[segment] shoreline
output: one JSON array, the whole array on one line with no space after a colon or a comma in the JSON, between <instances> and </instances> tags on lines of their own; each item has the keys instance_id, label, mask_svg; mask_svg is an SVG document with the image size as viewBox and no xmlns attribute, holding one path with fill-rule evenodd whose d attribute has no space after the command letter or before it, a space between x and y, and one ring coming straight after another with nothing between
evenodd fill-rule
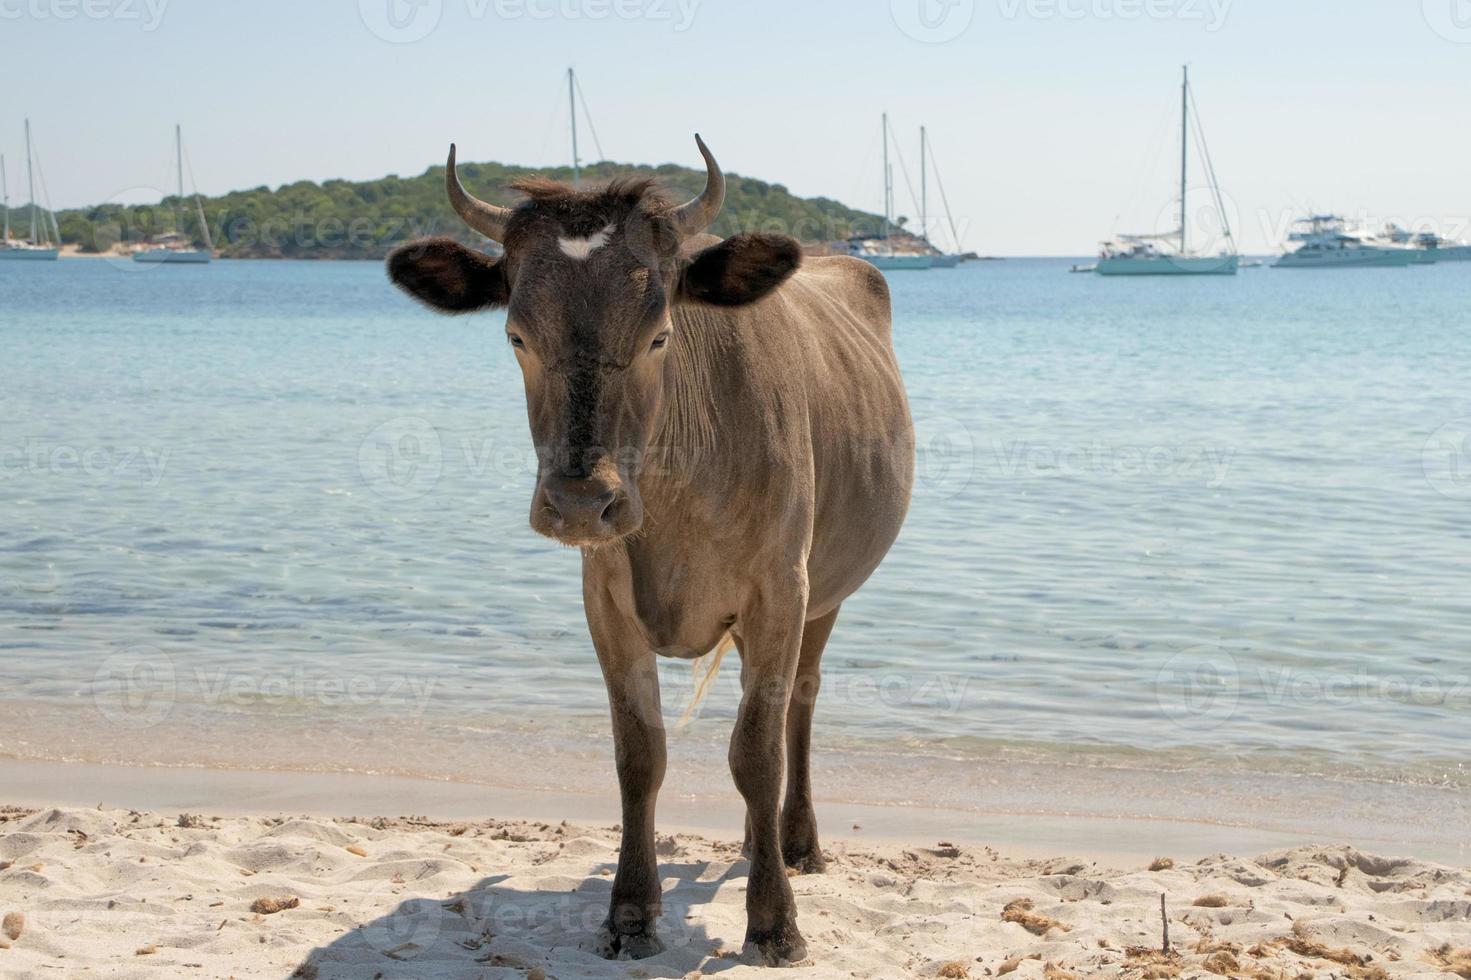
<instances>
[{"instance_id":1,"label":"shoreline","mask_svg":"<svg viewBox=\"0 0 1471 980\"><path fill-rule=\"evenodd\" d=\"M603 785L556 790L381 774L308 772L218 767L136 766L0 758L0 803L31 808L100 806L164 812L206 812L238 816L305 814L391 818L413 814L438 820L498 819L616 823L620 820L615 778L610 767ZM1183 860L1198 860L1215 853L1251 853L1331 840L1364 850L1456 865L1471 864L1471 842L1455 834L1462 821L1449 823L1443 836L1416 834L1381 823L1332 821L1328 813L1314 810L1312 794L1291 796L1303 822L1283 825L1279 815L1259 814L1254 822L1222 811L1223 799L1201 800L1198 813L1105 814L1081 808L1004 805L964 808L896 802L876 803L837 798L819 790L816 801L824 843L863 846L881 842L903 846L945 840L988 846L1031 858L1063 853L1117 863L1135 863L1165 852ZM667 785L658 802L660 832L693 832L723 840L738 840L743 822L742 803L731 788L718 786L720 773L698 793L681 784Z\"/></svg>"}]
</instances>

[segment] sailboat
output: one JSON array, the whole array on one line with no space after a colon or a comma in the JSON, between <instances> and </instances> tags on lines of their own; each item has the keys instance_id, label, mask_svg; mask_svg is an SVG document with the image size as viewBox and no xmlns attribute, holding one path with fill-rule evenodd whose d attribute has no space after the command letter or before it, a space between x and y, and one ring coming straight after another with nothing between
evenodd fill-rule
<instances>
[{"instance_id":1,"label":"sailboat","mask_svg":"<svg viewBox=\"0 0 1471 980\"><path fill-rule=\"evenodd\" d=\"M196 190L194 197L199 223L206 246L203 250L194 247L191 239L184 235L181 230L155 236L148 246L133 253L132 258L137 262L184 264L199 264L211 262L213 248L201 200ZM176 151L177 199L182 205L184 194L181 127L176 124ZM179 229L184 228L181 213L176 223Z\"/></svg>"},{"instance_id":2,"label":"sailboat","mask_svg":"<svg viewBox=\"0 0 1471 980\"><path fill-rule=\"evenodd\" d=\"M3 198L4 219L3 224L3 236L0 240L0 260L57 260L59 253L59 233L54 234L55 244L48 241L56 230L54 217L47 211L42 213L36 204L30 126L28 118L24 123L27 155L28 205L30 220L30 236L28 241L18 241L11 238L8 184L3 157L0 157L0 194Z\"/></svg>"},{"instance_id":3,"label":"sailboat","mask_svg":"<svg viewBox=\"0 0 1471 980\"><path fill-rule=\"evenodd\" d=\"M878 239L866 238L850 239L851 254L868 262L880 270L917 270L930 269L934 263L931 254L916 252L897 252L890 243L893 209L893 174L889 159L888 117L885 112L882 116L883 166L884 186L884 216L882 236Z\"/></svg>"},{"instance_id":4,"label":"sailboat","mask_svg":"<svg viewBox=\"0 0 1471 980\"><path fill-rule=\"evenodd\" d=\"M1187 198L1191 92L1187 66L1183 70L1181 97L1180 200L1179 229L1167 233L1121 235L1117 240L1104 243L1094 270L1097 274L1108 276L1141 275L1236 275L1240 260L1227 221L1227 217L1208 152L1203 153L1212 195L1229 247L1219 255L1192 254L1188 248L1187 233L1188 221ZM1177 244L1173 251L1165 246L1170 242Z\"/></svg>"},{"instance_id":5,"label":"sailboat","mask_svg":"<svg viewBox=\"0 0 1471 980\"><path fill-rule=\"evenodd\" d=\"M927 221L928 214L927 181L929 161L927 130L925 126L920 126L920 234L923 242L933 250L931 254L933 268L953 268L961 262L961 255L945 253L930 242ZM936 166L936 175L950 228L952 239L958 244L955 228L944 193L943 185L939 180L939 172Z\"/></svg>"}]
</instances>

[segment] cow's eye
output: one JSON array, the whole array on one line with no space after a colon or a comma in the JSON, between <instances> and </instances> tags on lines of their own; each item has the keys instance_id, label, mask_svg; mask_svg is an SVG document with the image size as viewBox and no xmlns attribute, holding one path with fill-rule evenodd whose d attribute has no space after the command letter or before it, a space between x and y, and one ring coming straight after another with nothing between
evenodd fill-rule
<instances>
[{"instance_id":1,"label":"cow's eye","mask_svg":"<svg viewBox=\"0 0 1471 980\"><path fill-rule=\"evenodd\" d=\"M508 333L508 340L513 347L519 349L524 349L525 345L521 336L515 333Z\"/></svg>"},{"instance_id":2,"label":"cow's eye","mask_svg":"<svg viewBox=\"0 0 1471 980\"><path fill-rule=\"evenodd\" d=\"M651 344L651 351L656 351L665 347L670 335L666 332L654 338Z\"/></svg>"}]
</instances>

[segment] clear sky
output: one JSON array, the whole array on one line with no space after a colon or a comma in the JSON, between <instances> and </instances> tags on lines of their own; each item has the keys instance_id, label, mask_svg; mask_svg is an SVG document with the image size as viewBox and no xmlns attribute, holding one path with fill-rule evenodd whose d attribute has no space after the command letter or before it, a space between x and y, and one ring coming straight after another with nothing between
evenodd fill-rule
<instances>
[{"instance_id":1,"label":"clear sky","mask_svg":"<svg viewBox=\"0 0 1471 980\"><path fill-rule=\"evenodd\" d=\"M1188 62L1217 172L1247 249L1272 250L1293 211L1309 207L1430 224L1458 237L1471 234L1471 0L250 0L0 0L0 31L7 57L7 97L0 102L0 144L9 162L12 201L23 196L22 116L32 117L54 206L147 198L171 183L172 124L181 121L199 188L207 193L307 179L413 174L442 161L447 142L458 140L464 159L549 165L568 159L564 69L576 66L601 145L611 160L696 164L692 132L699 129L726 168L875 210L880 209L879 115L888 110L911 172L917 167L917 128L926 123L965 246L991 254L1087 254L1114 231L1166 230L1174 196L1179 67ZM915 213L899 175L899 213ZM585 157L597 156L585 132Z\"/></svg>"}]
</instances>

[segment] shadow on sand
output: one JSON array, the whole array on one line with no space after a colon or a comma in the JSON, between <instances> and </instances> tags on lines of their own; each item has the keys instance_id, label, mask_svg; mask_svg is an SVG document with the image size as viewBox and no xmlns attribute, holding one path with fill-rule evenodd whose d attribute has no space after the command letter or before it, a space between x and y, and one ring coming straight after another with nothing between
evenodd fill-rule
<instances>
[{"instance_id":1,"label":"shadow on sand","mask_svg":"<svg viewBox=\"0 0 1471 980\"><path fill-rule=\"evenodd\" d=\"M311 952L288 977L301 980L455 980L463 978L608 977L628 976L633 966L646 977L681 977L698 968L708 975L739 965L740 960L719 957L721 950L740 950L741 935L711 937L705 926L692 921L692 908L718 902L736 902L743 908L739 920L744 923L744 887L732 883L747 876L747 861L734 862L660 863L659 870L665 887L658 935L666 947L662 954L636 962L611 962L598 955L599 930L606 916L616 863L598 863L586 878L562 874L515 885L507 875L490 875L469 889L442 896L423 894L401 899L397 907ZM385 882L378 893L414 893L414 883Z\"/></svg>"}]
</instances>

